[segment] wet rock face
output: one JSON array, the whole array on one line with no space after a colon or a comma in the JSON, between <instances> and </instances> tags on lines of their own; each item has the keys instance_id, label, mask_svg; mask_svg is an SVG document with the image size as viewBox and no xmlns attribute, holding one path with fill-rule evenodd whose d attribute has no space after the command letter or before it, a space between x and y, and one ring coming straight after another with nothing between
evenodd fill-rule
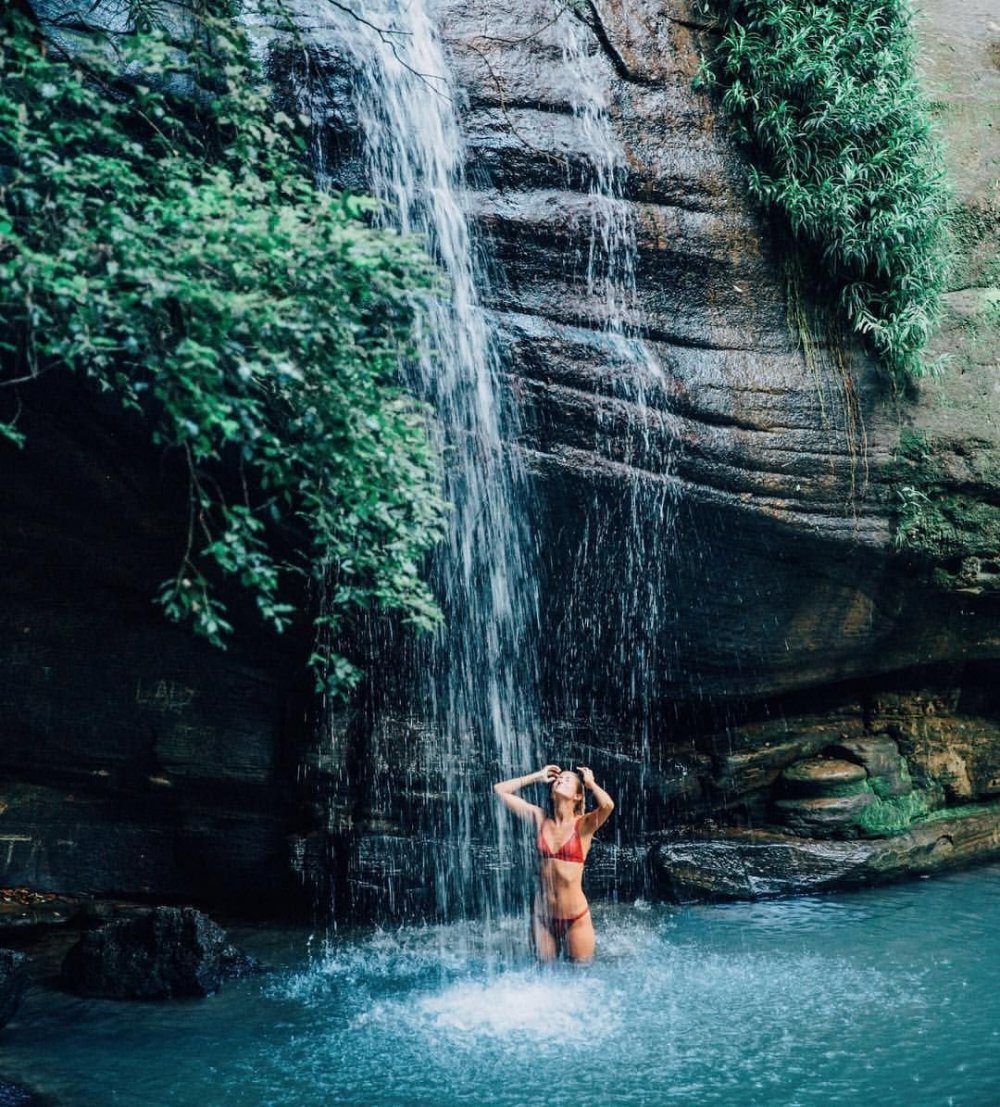
<instances>
[{"instance_id":1,"label":"wet rock face","mask_svg":"<svg viewBox=\"0 0 1000 1107\"><path fill-rule=\"evenodd\" d=\"M809 839L771 831L735 830L724 836L678 836L665 838L653 851L653 865L661 893L678 901L748 899L817 893L863 886L920 874L927 874L994 858L1000 848L1000 805L988 810L956 811L953 817L918 824L901 834L870 841L833 841Z\"/></svg>"},{"instance_id":2,"label":"wet rock face","mask_svg":"<svg viewBox=\"0 0 1000 1107\"><path fill-rule=\"evenodd\" d=\"M781 812L808 811L815 800L848 800L865 793L900 809L917 804L917 793L925 800L929 809L995 801L999 796L995 779L1000 767L1000 727L995 718L999 706L995 690L981 689L979 697L925 688L885 693L815 715L792 715L770 722L751 723L697 738L695 743L708 754L709 771L702 770L702 810L714 818L728 819L723 812L736 812L757 822L783 823Z\"/></svg>"},{"instance_id":3,"label":"wet rock face","mask_svg":"<svg viewBox=\"0 0 1000 1107\"><path fill-rule=\"evenodd\" d=\"M28 983L28 976L27 972L28 958L22 953L7 949L0 949L0 1029L16 1015Z\"/></svg>"},{"instance_id":4,"label":"wet rock face","mask_svg":"<svg viewBox=\"0 0 1000 1107\"><path fill-rule=\"evenodd\" d=\"M229 945L225 932L207 916L190 908L157 908L135 918L118 920L83 936L67 955L62 970L63 980L72 991L85 996L127 999L158 999L207 996L217 991L227 976L241 974L251 966L249 960Z\"/></svg>"},{"instance_id":5,"label":"wet rock face","mask_svg":"<svg viewBox=\"0 0 1000 1107\"><path fill-rule=\"evenodd\" d=\"M893 540L900 509L900 403L862 351L809 303L808 290L788 283L772 233L757 217L740 186L745 165L709 100L692 92L691 79L711 39L693 3L632 0L558 11L538 0L498 9L470 0L440 0L435 8L466 103L462 122L468 138L469 209L489 255L494 280L486 296L497 320L522 418L521 444L534 479L542 579L544 659L552 711L621 712L638 682L648 700L770 695L953 657L996 656L995 607L982 590L941 588L932 566L897 555ZM615 148L628 227L635 246L635 300L624 297L625 324L642 336L653 373L607 334L607 285L586 271L594 240L593 168L604 143ZM606 105L607 126L601 135L579 110L586 79ZM965 495L990 499L990 479L972 460L963 467ZM995 432L970 446L972 456L988 460L997 446ZM570 57L566 44L582 34L584 59ZM920 403L920 420L938 417Z\"/></svg>"},{"instance_id":6,"label":"wet rock face","mask_svg":"<svg viewBox=\"0 0 1000 1107\"><path fill-rule=\"evenodd\" d=\"M689 808L689 829L664 832L650 854L655 883L664 894L682 899L721 899L800 894L846 888L1000 857L1000 810L993 778L1000 765L1000 730L994 691L963 704L957 694L936 694L927 689L884 694L824 715L738 726L710 740L706 735L696 741L709 755L698 804Z\"/></svg>"},{"instance_id":7,"label":"wet rock face","mask_svg":"<svg viewBox=\"0 0 1000 1107\"><path fill-rule=\"evenodd\" d=\"M788 277L774 235L748 203L741 182L747 166L708 99L694 93L691 81L711 35L692 3L638 0L562 9L537 0L500 8L471 0L435 0L433 10L453 67L467 148L465 203L492 278L482 292L496 326L519 422L516 444L530 473L540 586L544 729L554 758L579 757L619 787L621 832L728 812L777 820L776 783L782 770L843 740L872 741L860 706L846 728L801 706L783 707L789 693L862 678L866 697L878 675L950 658L996 657L1000 647L989 597L937 587L930 565L894 548L901 475L900 428L909 410L859 348L811 302L805 282ZM327 37L316 55L331 93L319 138L334 185L365 186L348 59ZM896 752L896 766L876 765L878 750L846 752L885 788L853 798L819 797L810 826L830 835L848 830L875 801L907 794L894 736L880 734ZM789 725L677 733L671 709L695 710L707 700L712 706L767 701ZM620 201L613 235L635 263L631 274L602 262L599 226L607 207L592 194L599 163L611 157ZM406 852L407 802L420 803L419 790L401 776L391 792L397 803L371 819L376 835L388 831ZM296 63L275 50L270 71L281 84ZM600 122L579 108L588 91L606 110ZM405 731L384 718L390 743L407 744ZM611 299L621 308L621 325L609 328ZM636 716L648 727L645 753L637 736ZM370 884L378 884L384 867L372 862ZM482 765L469 778L488 788ZM966 787L955 767L953 791Z\"/></svg>"}]
</instances>

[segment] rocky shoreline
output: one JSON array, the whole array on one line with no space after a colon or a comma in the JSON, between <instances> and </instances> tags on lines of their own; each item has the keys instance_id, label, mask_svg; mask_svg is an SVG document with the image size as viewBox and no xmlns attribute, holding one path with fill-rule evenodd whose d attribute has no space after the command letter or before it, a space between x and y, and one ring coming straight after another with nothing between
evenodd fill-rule
<instances>
[{"instance_id":1,"label":"rocky shoreline","mask_svg":"<svg viewBox=\"0 0 1000 1107\"><path fill-rule=\"evenodd\" d=\"M970 807L968 811L941 812L915 823L902 833L871 839L827 839L807 838L771 829L723 828L697 833L665 835L651 852L658 890L670 899L681 901L754 899L823 893L858 888L996 860L1000 845L1000 804Z\"/></svg>"}]
</instances>

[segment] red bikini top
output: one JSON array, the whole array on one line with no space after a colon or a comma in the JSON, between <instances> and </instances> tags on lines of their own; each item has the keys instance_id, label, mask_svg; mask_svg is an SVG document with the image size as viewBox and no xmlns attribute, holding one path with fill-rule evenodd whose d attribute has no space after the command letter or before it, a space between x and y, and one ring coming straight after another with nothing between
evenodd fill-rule
<instances>
[{"instance_id":1,"label":"red bikini top","mask_svg":"<svg viewBox=\"0 0 1000 1107\"><path fill-rule=\"evenodd\" d=\"M580 818L578 817L575 822L573 833L565 843L557 850L552 850L544 839L543 832L544 822L540 825L537 840L537 847L540 857L583 864L584 858L582 841L579 831L579 824Z\"/></svg>"}]
</instances>

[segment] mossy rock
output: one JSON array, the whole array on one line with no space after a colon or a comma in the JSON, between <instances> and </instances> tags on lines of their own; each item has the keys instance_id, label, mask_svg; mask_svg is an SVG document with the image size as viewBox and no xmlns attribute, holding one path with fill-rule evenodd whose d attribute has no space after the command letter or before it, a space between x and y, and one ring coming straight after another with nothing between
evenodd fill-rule
<instances>
[{"instance_id":1,"label":"mossy rock","mask_svg":"<svg viewBox=\"0 0 1000 1107\"><path fill-rule=\"evenodd\" d=\"M864 838L888 838L904 832L914 823L928 816L939 799L932 791L916 790L904 795L884 797L876 794L872 803L860 813L857 823L858 833Z\"/></svg>"},{"instance_id":2,"label":"mossy rock","mask_svg":"<svg viewBox=\"0 0 1000 1107\"><path fill-rule=\"evenodd\" d=\"M783 825L793 833L810 837L857 836L859 832L858 823L863 811L876 799L869 789L852 795L840 796L820 796L779 799L775 806Z\"/></svg>"},{"instance_id":3,"label":"mossy rock","mask_svg":"<svg viewBox=\"0 0 1000 1107\"><path fill-rule=\"evenodd\" d=\"M912 791L913 785L906 759L901 755L897 743L888 735L875 735L863 737L844 739L831 751L860 763L867 772L872 789L882 798L907 795Z\"/></svg>"},{"instance_id":4,"label":"mossy rock","mask_svg":"<svg viewBox=\"0 0 1000 1107\"><path fill-rule=\"evenodd\" d=\"M867 771L863 766L849 760L826 758L813 758L796 762L785 769L781 775L781 782L786 793L792 796L815 797L843 797L856 795L867 791Z\"/></svg>"}]
</instances>

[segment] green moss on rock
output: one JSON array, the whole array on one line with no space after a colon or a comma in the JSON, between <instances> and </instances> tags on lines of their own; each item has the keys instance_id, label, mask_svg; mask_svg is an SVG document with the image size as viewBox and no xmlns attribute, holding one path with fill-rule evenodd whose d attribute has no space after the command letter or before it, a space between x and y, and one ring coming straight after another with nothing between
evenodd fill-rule
<instances>
[{"instance_id":1,"label":"green moss on rock","mask_svg":"<svg viewBox=\"0 0 1000 1107\"><path fill-rule=\"evenodd\" d=\"M856 820L856 826L863 837L886 837L903 832L915 821L924 818L930 813L934 798L927 792L915 790L906 795L883 798L875 795L872 803L861 810Z\"/></svg>"},{"instance_id":2,"label":"green moss on rock","mask_svg":"<svg viewBox=\"0 0 1000 1107\"><path fill-rule=\"evenodd\" d=\"M906 429L901 433L891 474L895 484L893 543L897 550L920 557L931 564L931 577L937 587L947 591L1000 592L1000 454L993 443L974 437L934 436L925 429Z\"/></svg>"}]
</instances>

